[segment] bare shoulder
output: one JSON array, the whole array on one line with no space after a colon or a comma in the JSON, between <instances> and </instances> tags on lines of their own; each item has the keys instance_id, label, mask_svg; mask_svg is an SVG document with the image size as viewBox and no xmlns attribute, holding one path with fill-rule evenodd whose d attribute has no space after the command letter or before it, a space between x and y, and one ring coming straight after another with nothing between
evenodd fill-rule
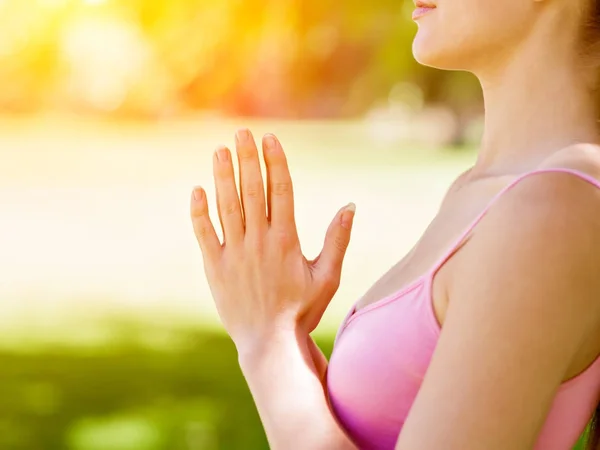
<instances>
[{"instance_id":1,"label":"bare shoulder","mask_svg":"<svg viewBox=\"0 0 600 450\"><path fill-rule=\"evenodd\" d=\"M566 169L572 173L558 172L554 173L542 172L525 178L519 182L502 197L490 212L490 221L506 224L520 217L523 222L531 224L532 230L537 229L536 235L543 239L554 239L553 233L559 232L563 239L578 239L585 230L600 233L600 145L590 144L577 144L565 148L551 155L537 169Z\"/></svg>"},{"instance_id":2,"label":"bare shoulder","mask_svg":"<svg viewBox=\"0 0 600 450\"><path fill-rule=\"evenodd\" d=\"M597 179L600 179L600 145L588 143L578 143L562 149L549 157L541 164L540 168L567 168L585 173Z\"/></svg>"},{"instance_id":3,"label":"bare shoulder","mask_svg":"<svg viewBox=\"0 0 600 450\"><path fill-rule=\"evenodd\" d=\"M575 246L579 243L589 249L593 247L600 255L600 146L591 144L578 144L556 152L540 165L538 169L566 169L576 173L550 172L546 171L535 173L522 179L498 199L480 225L482 231L492 230L496 238L539 243L546 245L548 249L554 246ZM581 174L588 177L581 177L576 174Z\"/></svg>"},{"instance_id":4,"label":"bare shoulder","mask_svg":"<svg viewBox=\"0 0 600 450\"><path fill-rule=\"evenodd\" d=\"M534 232L539 239L552 241L560 235L561 241L565 245L572 240L580 240L591 233L596 234L600 233L600 145L590 144L577 144L563 149L550 156L540 165L538 169L566 169L572 173L559 172L553 173L544 172L533 175L522 180L502 197L490 213L490 220L504 226L520 217L522 222L531 226L530 232Z\"/></svg>"},{"instance_id":5,"label":"bare shoulder","mask_svg":"<svg viewBox=\"0 0 600 450\"><path fill-rule=\"evenodd\" d=\"M518 257L523 268L530 266L530 272L543 268L545 264L554 264L561 261L573 268L577 266L600 267L600 187L576 175L559 172L553 173L543 172L524 178L501 196L476 228L468 245L465 246L465 253L470 254L469 247L473 247L475 259L481 261L479 255L512 252L511 258ZM572 166L564 164L547 166L551 168L568 168L589 175L595 179L596 175L600 176L600 165L586 163ZM561 257L555 260L548 255L557 255L561 253Z\"/></svg>"},{"instance_id":6,"label":"bare shoulder","mask_svg":"<svg viewBox=\"0 0 600 450\"><path fill-rule=\"evenodd\" d=\"M457 256L449 284L460 285L465 278L499 287L508 282L516 288L522 283L530 288L528 302L540 302L540 307L550 301L550 297L540 291L551 286L553 292L564 294L552 296L558 302L579 292L582 308L595 308L600 325L600 278L597 271L600 266L600 146L589 144L578 144L555 153L540 165L537 169L569 169L572 173L540 171L524 177L499 197L473 232L468 242Z\"/></svg>"},{"instance_id":7,"label":"bare shoulder","mask_svg":"<svg viewBox=\"0 0 600 450\"><path fill-rule=\"evenodd\" d=\"M600 325L600 284L598 274L600 263L600 187L593 180L600 180L600 146L578 145L556 153L541 165L540 169L568 169L589 176L585 179L572 173L556 172L538 172L522 179L500 197L477 227L468 243L461 252L454 274L458 280L467 275L500 288L504 283L511 283L516 290L521 286L528 291L528 301L532 306L539 301L539 307L546 307L554 298L557 303L564 303L565 297L570 299L570 305L562 305L569 309L579 305L581 313L589 314L592 307ZM549 295L549 288L555 295Z\"/></svg>"},{"instance_id":8,"label":"bare shoulder","mask_svg":"<svg viewBox=\"0 0 600 450\"><path fill-rule=\"evenodd\" d=\"M576 373L598 354L600 342L597 330L600 322L600 278L597 271L600 266L600 188L589 181L571 173L557 172L540 172L523 178L497 200L477 227L468 242L461 251L452 270L449 291L449 314L451 314L453 300L459 299L454 306L468 307L469 299L479 304L483 296L488 307L487 313L493 316L504 313L519 314L523 321L530 312L528 325L533 330L545 331L548 324L563 327L562 338L575 339L572 344L578 356L564 354L569 358L578 358L569 374ZM566 168L595 177L600 176L600 150L583 148L569 150L548 160L542 168Z\"/></svg>"}]
</instances>

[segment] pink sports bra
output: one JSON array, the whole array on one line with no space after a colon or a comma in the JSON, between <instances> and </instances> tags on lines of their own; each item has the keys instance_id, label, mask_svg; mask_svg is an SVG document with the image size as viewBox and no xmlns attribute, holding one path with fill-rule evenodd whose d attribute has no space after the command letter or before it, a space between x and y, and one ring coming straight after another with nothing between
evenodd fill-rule
<instances>
[{"instance_id":1,"label":"pink sports bra","mask_svg":"<svg viewBox=\"0 0 600 450\"><path fill-rule=\"evenodd\" d=\"M393 450L406 418L419 390L438 340L441 330L434 313L432 301L432 283L437 272L462 244L498 198L526 177L539 173L562 172L576 176L599 188L600 182L588 175L574 170L557 168L533 171L520 176L499 192L452 246L430 270L400 291L356 311L355 305L340 326L328 368L327 383L332 409L349 436L361 450ZM588 423L600 399L600 356L584 372L562 384L557 394L536 445L536 450L571 450Z\"/></svg>"}]
</instances>

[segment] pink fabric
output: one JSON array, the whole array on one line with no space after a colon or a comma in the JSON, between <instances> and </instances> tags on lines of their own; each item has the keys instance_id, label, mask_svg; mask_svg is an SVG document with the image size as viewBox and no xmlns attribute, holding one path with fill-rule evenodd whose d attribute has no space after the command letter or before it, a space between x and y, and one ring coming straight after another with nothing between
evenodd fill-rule
<instances>
[{"instance_id":1,"label":"pink fabric","mask_svg":"<svg viewBox=\"0 0 600 450\"><path fill-rule=\"evenodd\" d=\"M545 169L527 173L519 177L497 194L488 205L444 255L428 272L401 290L357 311L354 306L340 327L328 369L327 382L331 405L340 423L359 448L367 450L376 449L389 450L393 449L425 375L440 334L440 327L433 310L431 289L434 276L443 264L452 256L499 197L526 177L536 174L554 172L568 173L582 179L599 188L600 182L585 174L570 169ZM571 450L589 421L600 399L600 356L590 367L578 376L562 384L557 394L535 448L539 450Z\"/></svg>"}]
</instances>

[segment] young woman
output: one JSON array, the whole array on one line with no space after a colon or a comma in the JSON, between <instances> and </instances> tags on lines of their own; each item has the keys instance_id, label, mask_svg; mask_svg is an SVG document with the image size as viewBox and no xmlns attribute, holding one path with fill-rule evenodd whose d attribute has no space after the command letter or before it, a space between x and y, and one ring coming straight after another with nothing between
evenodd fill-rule
<instances>
[{"instance_id":1,"label":"young woman","mask_svg":"<svg viewBox=\"0 0 600 450\"><path fill-rule=\"evenodd\" d=\"M241 192L238 197L231 154L227 148L218 148L213 159L219 212L225 243L219 241L209 218L205 191L196 187L192 200L192 222L203 254L206 274L221 317L238 350L240 362L273 449L290 449L517 450L521 449L568 450L576 443L600 400L600 190L600 161L595 92L600 57L600 0L429 0L417 4L414 16L419 26L413 52L420 63L440 68L472 71L482 83L486 110L485 130L477 162L450 187L437 215L413 250L373 286L354 306L340 328L329 366L309 336L337 289L355 210L352 204L340 210L328 230L322 254L312 262L302 256L295 227L292 184L282 147L273 135L264 136L262 144L267 173L265 199L257 149L248 129L236 133Z\"/></svg>"}]
</instances>

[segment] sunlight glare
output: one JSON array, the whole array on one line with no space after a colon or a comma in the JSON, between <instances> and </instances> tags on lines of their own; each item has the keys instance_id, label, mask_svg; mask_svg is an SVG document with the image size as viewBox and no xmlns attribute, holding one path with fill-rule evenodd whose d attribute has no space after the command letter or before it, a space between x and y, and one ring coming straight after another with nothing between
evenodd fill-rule
<instances>
[{"instance_id":1,"label":"sunlight glare","mask_svg":"<svg viewBox=\"0 0 600 450\"><path fill-rule=\"evenodd\" d=\"M81 97L96 107L106 111L114 110L120 106L124 99L130 86L144 71L149 51L143 38L131 24L113 19L82 19L70 25L64 36L63 47L63 55L70 68L70 89L78 92ZM111 76L105 76L109 72Z\"/></svg>"},{"instance_id":2,"label":"sunlight glare","mask_svg":"<svg viewBox=\"0 0 600 450\"><path fill-rule=\"evenodd\" d=\"M43 7L55 8L59 8L64 7L68 4L69 0L38 0L38 4Z\"/></svg>"}]
</instances>

